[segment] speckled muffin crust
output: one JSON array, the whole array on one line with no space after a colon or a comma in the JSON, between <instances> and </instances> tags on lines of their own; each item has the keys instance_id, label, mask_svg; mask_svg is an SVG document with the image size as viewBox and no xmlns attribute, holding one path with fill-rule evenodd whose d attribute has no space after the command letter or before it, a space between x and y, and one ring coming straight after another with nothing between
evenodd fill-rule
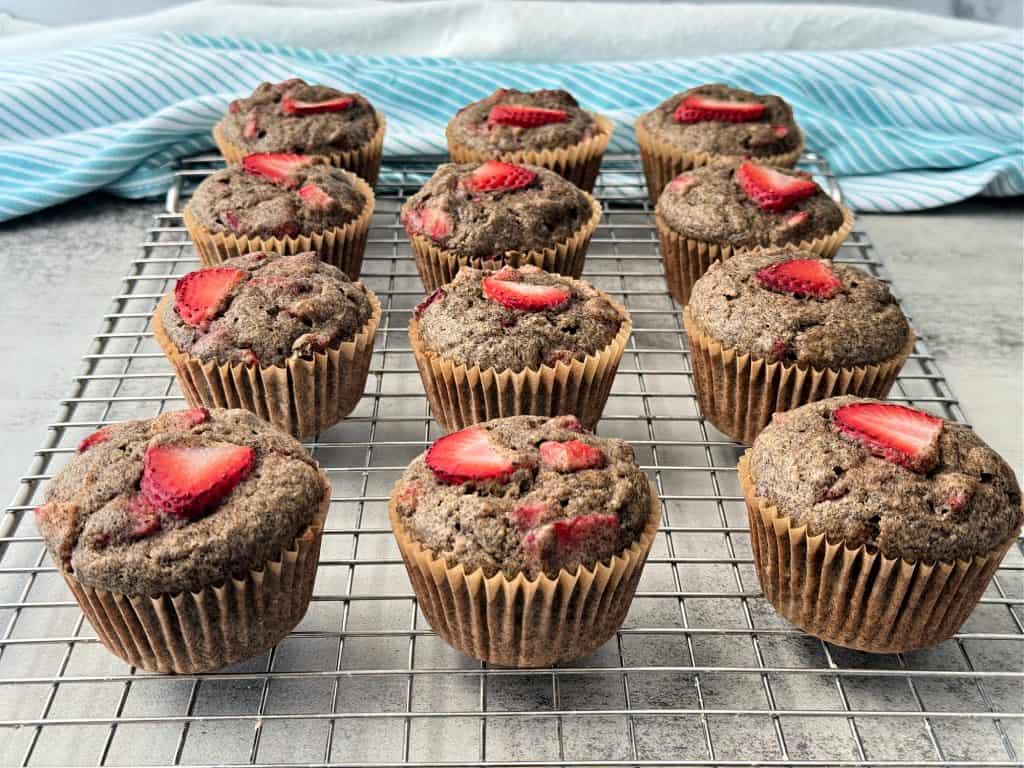
<instances>
[{"instance_id":1,"label":"speckled muffin crust","mask_svg":"<svg viewBox=\"0 0 1024 768\"><path fill-rule=\"evenodd\" d=\"M799 147L801 134L794 120L791 107L778 96L754 93L722 84L709 84L696 87L671 97L640 118L645 128L657 138L684 150L718 155L764 157L784 154ZM765 106L763 114L755 120L747 122L729 122L713 120L688 123L681 123L675 120L674 113L684 99L692 95L702 95L717 99L746 103L759 103Z\"/></svg>"},{"instance_id":2,"label":"speckled muffin crust","mask_svg":"<svg viewBox=\"0 0 1024 768\"><path fill-rule=\"evenodd\" d=\"M402 220L410 234L421 234L430 238L438 246L468 259L499 259L508 251L530 252L544 250L567 240L592 218L592 206L586 194L554 172L537 166L522 165L537 176L528 186L498 192L469 192L460 181L479 168L480 164L449 164L441 164L425 185L402 206ZM412 223L425 220L432 222L433 228L417 228Z\"/></svg>"},{"instance_id":3,"label":"speckled muffin crust","mask_svg":"<svg viewBox=\"0 0 1024 768\"><path fill-rule=\"evenodd\" d=\"M348 172L331 166L323 159L313 157L307 166L295 169L292 185L286 186L236 167L225 168L204 179L188 203L188 210L198 223L215 233L267 238L279 238L313 234L344 226L358 217L368 204L363 193L354 186L354 177ZM299 190L314 183L330 198L326 205L311 204L300 195Z\"/></svg>"},{"instance_id":4,"label":"speckled muffin crust","mask_svg":"<svg viewBox=\"0 0 1024 768\"><path fill-rule=\"evenodd\" d=\"M244 410L194 410L164 414L152 420L128 422L107 426L83 441L78 454L53 478L46 491L44 504L36 510L36 521L51 556L85 585L135 595L197 590L262 565L288 547L316 515L325 491L320 472L299 442ZM215 507L194 518L147 506L140 515L141 486L148 449L159 447L215 448L226 445L251 447L256 455L250 471Z\"/></svg>"},{"instance_id":5,"label":"speckled muffin crust","mask_svg":"<svg viewBox=\"0 0 1024 768\"><path fill-rule=\"evenodd\" d=\"M515 471L507 477L457 484L442 482L427 463L426 453L414 459L396 485L391 496L408 535L452 566L462 564L468 573L480 567L489 576L501 571L510 578L521 572L531 579L543 572L553 577L563 568L574 572L577 566L593 567L597 562L605 562L637 541L648 523L651 514L649 480L636 464L632 446L621 440L601 438L582 430L575 417L518 416L486 422L469 429L484 429L492 445L515 465ZM601 465L575 471L563 471L542 461L541 446L547 442L577 441L600 451Z\"/></svg>"},{"instance_id":6,"label":"speckled muffin crust","mask_svg":"<svg viewBox=\"0 0 1024 768\"><path fill-rule=\"evenodd\" d=\"M808 525L810 535L825 534L829 541L842 541L849 547L866 545L889 557L928 561L966 559L995 550L1021 525L1021 491L1011 468L968 427L945 421L934 446L935 464L926 472L917 472L875 455L864 446L840 433L833 424L832 412L846 404L879 402L842 396L817 402L779 415L761 433L748 453L750 474L758 493L798 526Z\"/></svg>"},{"instance_id":7,"label":"speckled muffin crust","mask_svg":"<svg viewBox=\"0 0 1024 768\"><path fill-rule=\"evenodd\" d=\"M583 359L607 347L617 335L624 319L605 294L586 282L551 274L529 264L516 269L520 281L531 285L552 286L569 292L568 299L551 308L540 311L526 311L507 307L484 294L482 281L496 272L462 268L452 283L437 290L417 308L418 332L424 346L428 351L461 365L515 371Z\"/></svg>"},{"instance_id":8,"label":"speckled muffin crust","mask_svg":"<svg viewBox=\"0 0 1024 768\"><path fill-rule=\"evenodd\" d=\"M472 103L458 111L448 125L449 135L463 145L475 150L494 153L563 148L591 138L595 131L595 119L590 113L580 108L575 98L565 90L543 90L524 92L513 89L499 89L486 98ZM509 105L558 110L566 112L566 120L532 127L521 127L512 125L490 124L488 119L495 105Z\"/></svg>"},{"instance_id":9,"label":"speckled muffin crust","mask_svg":"<svg viewBox=\"0 0 1024 768\"><path fill-rule=\"evenodd\" d=\"M777 213L760 207L747 196L736 177L736 170L729 166L705 166L685 172L693 180L685 184L670 184L666 186L656 206L656 212L666 224L682 236L708 242L727 244L740 248L776 246L810 241L837 231L843 224L844 216L839 206L821 190ZM775 169L787 175L809 177L801 172L781 168Z\"/></svg>"},{"instance_id":10,"label":"speckled muffin crust","mask_svg":"<svg viewBox=\"0 0 1024 768\"><path fill-rule=\"evenodd\" d=\"M796 259L817 259L813 253L787 248L764 253L742 254L716 263L695 283L688 308L692 318L703 332L726 347L774 362L794 363L819 368L837 368L872 364L896 355L906 346L911 331L904 315L884 282L855 267L834 263L828 259L818 259L832 271L842 284L835 296L827 298L787 294L766 288L757 278L757 272L773 265Z\"/></svg>"},{"instance_id":11,"label":"speckled muffin crust","mask_svg":"<svg viewBox=\"0 0 1024 768\"><path fill-rule=\"evenodd\" d=\"M226 139L250 152L279 152L309 154L327 154L359 148L369 142L378 130L378 117L369 102L359 94L343 92L327 86L310 84L298 78L276 83L261 83L250 97L231 101L228 114L218 124ZM283 111L281 102L286 96L300 102L320 103L339 98L351 98L353 103L343 110L316 114L292 115Z\"/></svg>"},{"instance_id":12,"label":"speckled muffin crust","mask_svg":"<svg viewBox=\"0 0 1024 768\"><path fill-rule=\"evenodd\" d=\"M373 311L367 291L361 283L352 281L340 270L319 260L313 251L287 256L260 252L229 259L214 269L240 271L239 280L212 309L212 315L198 327L186 321L173 300L165 303L161 318L165 332L178 349L206 361L267 366L282 364L291 355L310 357L315 353L353 339L367 323Z\"/></svg>"}]
</instances>

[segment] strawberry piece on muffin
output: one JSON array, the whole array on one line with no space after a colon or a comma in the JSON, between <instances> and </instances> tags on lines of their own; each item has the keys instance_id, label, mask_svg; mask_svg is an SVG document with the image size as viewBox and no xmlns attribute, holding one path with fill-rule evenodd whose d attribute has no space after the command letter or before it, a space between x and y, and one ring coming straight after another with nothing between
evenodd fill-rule
<instances>
[{"instance_id":1,"label":"strawberry piece on muffin","mask_svg":"<svg viewBox=\"0 0 1024 768\"><path fill-rule=\"evenodd\" d=\"M426 455L425 462L441 482L458 485L474 481L503 479L512 474L516 468L510 460L499 452L483 428L474 426L446 435L432 444Z\"/></svg>"},{"instance_id":2,"label":"strawberry piece on muffin","mask_svg":"<svg viewBox=\"0 0 1024 768\"><path fill-rule=\"evenodd\" d=\"M568 118L567 112L563 110L503 104L499 104L492 108L489 114L487 122L491 125L506 125L525 128L531 128L553 123L565 122Z\"/></svg>"},{"instance_id":3,"label":"strawberry piece on muffin","mask_svg":"<svg viewBox=\"0 0 1024 768\"><path fill-rule=\"evenodd\" d=\"M741 123L754 121L760 119L765 110L765 105L757 102L746 102L715 98L710 96L699 94L692 94L685 97L675 111L673 117L678 123L688 123L712 121Z\"/></svg>"},{"instance_id":4,"label":"strawberry piece on muffin","mask_svg":"<svg viewBox=\"0 0 1024 768\"><path fill-rule=\"evenodd\" d=\"M800 176L792 176L775 169L744 161L736 171L736 177L745 193L756 205L765 210L779 212L786 210L798 202L814 195L819 189L818 185L811 180Z\"/></svg>"},{"instance_id":5,"label":"strawberry piece on muffin","mask_svg":"<svg viewBox=\"0 0 1024 768\"><path fill-rule=\"evenodd\" d=\"M504 192L511 191L526 187L533 183L537 176L534 172L520 165L494 160L490 160L483 163L462 180L463 187L473 193L492 192Z\"/></svg>"},{"instance_id":6,"label":"strawberry piece on muffin","mask_svg":"<svg viewBox=\"0 0 1024 768\"><path fill-rule=\"evenodd\" d=\"M834 297L842 288L842 283L833 270L820 259L794 259L774 264L758 271L755 276L759 284L763 287L776 292L790 294L800 298L828 299Z\"/></svg>"}]
</instances>

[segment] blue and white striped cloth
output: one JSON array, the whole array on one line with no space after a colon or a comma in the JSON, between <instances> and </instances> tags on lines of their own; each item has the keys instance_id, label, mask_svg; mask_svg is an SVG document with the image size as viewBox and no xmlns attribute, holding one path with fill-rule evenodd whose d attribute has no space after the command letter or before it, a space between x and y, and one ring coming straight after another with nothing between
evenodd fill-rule
<instances>
[{"instance_id":1,"label":"blue and white striped cloth","mask_svg":"<svg viewBox=\"0 0 1024 768\"><path fill-rule=\"evenodd\" d=\"M389 57L356 57L236 39L165 33L0 61L0 220L14 218L101 188L132 199L159 194L170 184L172 160L213 147L210 131L232 98L247 94L258 82L297 76L365 94L388 117L387 155L445 152L443 125L457 109L503 85L517 88L566 87L588 108L610 116L617 124L610 151L634 151L634 118L673 93L704 82L722 81L755 91L777 93L793 104L810 149L825 155L840 178L847 200L860 211L909 211L939 206L977 195L1006 196L1024 194L1024 74L1024 45L1019 40L849 52L780 52L652 61L551 64Z\"/></svg>"}]
</instances>

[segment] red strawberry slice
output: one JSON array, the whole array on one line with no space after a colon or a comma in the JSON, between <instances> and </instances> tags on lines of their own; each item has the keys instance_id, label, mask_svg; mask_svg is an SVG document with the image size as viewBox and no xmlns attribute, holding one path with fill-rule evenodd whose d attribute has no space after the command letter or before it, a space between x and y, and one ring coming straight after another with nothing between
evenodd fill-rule
<instances>
[{"instance_id":1,"label":"red strawberry slice","mask_svg":"<svg viewBox=\"0 0 1024 768\"><path fill-rule=\"evenodd\" d=\"M245 275L241 270L229 267L218 267L198 270L190 273L177 281L175 288L175 309L185 322L194 327L205 327L219 312L223 301Z\"/></svg>"},{"instance_id":2,"label":"red strawberry slice","mask_svg":"<svg viewBox=\"0 0 1024 768\"><path fill-rule=\"evenodd\" d=\"M938 460L938 439L943 427L943 420L925 412L897 404L873 402L861 402L839 407L832 414L833 425L843 435L867 448L872 454L917 472L927 472Z\"/></svg>"},{"instance_id":3,"label":"red strawberry slice","mask_svg":"<svg viewBox=\"0 0 1024 768\"><path fill-rule=\"evenodd\" d=\"M528 169L518 165L495 160L490 160L485 162L467 176L462 179L462 186L471 192L504 192L526 187L536 179L536 173Z\"/></svg>"},{"instance_id":4,"label":"red strawberry slice","mask_svg":"<svg viewBox=\"0 0 1024 768\"><path fill-rule=\"evenodd\" d=\"M223 443L214 443L203 446L175 445L156 445L147 449L144 460L141 490L146 502L160 511L183 518L194 518L217 506L251 472L257 455L252 447Z\"/></svg>"},{"instance_id":5,"label":"red strawberry slice","mask_svg":"<svg viewBox=\"0 0 1024 768\"><path fill-rule=\"evenodd\" d=\"M693 185L695 180L691 175L683 173L677 176L669 182L668 187L676 193L679 194L685 194Z\"/></svg>"},{"instance_id":6,"label":"red strawberry slice","mask_svg":"<svg viewBox=\"0 0 1024 768\"><path fill-rule=\"evenodd\" d=\"M447 435L434 442L428 450L425 459L427 465L441 482L449 484L461 484L474 481L506 478L516 470L515 465L499 452L490 439L486 430L478 426L474 426Z\"/></svg>"},{"instance_id":7,"label":"red strawberry slice","mask_svg":"<svg viewBox=\"0 0 1024 768\"><path fill-rule=\"evenodd\" d=\"M248 174L264 178L288 188L294 188L299 182L295 177L298 171L312 163L313 157L306 155L278 153L254 153L244 157L242 165L244 171Z\"/></svg>"},{"instance_id":8,"label":"red strawberry slice","mask_svg":"<svg viewBox=\"0 0 1024 768\"><path fill-rule=\"evenodd\" d=\"M567 301L571 295L570 291L557 285L544 285L522 282L520 273L514 269L503 269L481 280L483 293L489 298L510 309L533 312L555 308Z\"/></svg>"},{"instance_id":9,"label":"red strawberry slice","mask_svg":"<svg viewBox=\"0 0 1024 768\"><path fill-rule=\"evenodd\" d=\"M438 288L417 305L414 309L413 314L415 318L419 318L430 305L446 296L446 291L442 288Z\"/></svg>"},{"instance_id":10,"label":"red strawberry slice","mask_svg":"<svg viewBox=\"0 0 1024 768\"><path fill-rule=\"evenodd\" d=\"M783 138L789 134L789 130L786 126L782 125L773 125L773 131L776 137Z\"/></svg>"},{"instance_id":11,"label":"red strawberry slice","mask_svg":"<svg viewBox=\"0 0 1024 768\"><path fill-rule=\"evenodd\" d=\"M538 529L531 530L523 537L523 548L528 557L547 566L572 568L584 561L603 559L614 551L618 538L618 520L615 514L589 514L556 521Z\"/></svg>"},{"instance_id":12,"label":"red strawberry slice","mask_svg":"<svg viewBox=\"0 0 1024 768\"><path fill-rule=\"evenodd\" d=\"M605 456L600 449L578 440L572 440L565 442L546 441L540 444L540 457L543 464L560 472L573 472L586 469L600 468L605 465Z\"/></svg>"},{"instance_id":13,"label":"red strawberry slice","mask_svg":"<svg viewBox=\"0 0 1024 768\"><path fill-rule=\"evenodd\" d=\"M538 527L560 516L563 512L560 504L554 501L521 504L515 507L512 512L512 518L520 532L525 532Z\"/></svg>"},{"instance_id":14,"label":"red strawberry slice","mask_svg":"<svg viewBox=\"0 0 1024 768\"><path fill-rule=\"evenodd\" d=\"M259 126L258 115L255 111L248 115L243 131L243 136L248 139L256 138L260 130Z\"/></svg>"},{"instance_id":15,"label":"red strawberry slice","mask_svg":"<svg viewBox=\"0 0 1024 768\"><path fill-rule=\"evenodd\" d=\"M311 208L317 210L327 210L334 202L333 198L317 184L313 183L306 185L299 189L298 194L305 204Z\"/></svg>"},{"instance_id":16,"label":"red strawberry slice","mask_svg":"<svg viewBox=\"0 0 1024 768\"><path fill-rule=\"evenodd\" d=\"M491 125L504 125L527 128L553 123L565 122L568 118L567 113L562 110L513 105L495 105L489 114L487 122Z\"/></svg>"},{"instance_id":17,"label":"red strawberry slice","mask_svg":"<svg viewBox=\"0 0 1024 768\"><path fill-rule=\"evenodd\" d=\"M422 234L437 242L441 241L449 236L452 232L452 220L447 212L436 208L420 207L409 210L402 214L402 221L409 234Z\"/></svg>"},{"instance_id":18,"label":"red strawberry slice","mask_svg":"<svg viewBox=\"0 0 1024 768\"><path fill-rule=\"evenodd\" d=\"M709 96L694 94L685 97L674 112L674 119L681 123L690 123L710 121L735 122L749 122L757 120L763 115L765 108L763 104L755 102L740 102L714 98Z\"/></svg>"},{"instance_id":19,"label":"red strawberry slice","mask_svg":"<svg viewBox=\"0 0 1024 768\"><path fill-rule=\"evenodd\" d=\"M786 210L794 204L815 194L819 189L816 183L808 179L789 175L771 168L744 161L736 171L736 177L748 198L762 209L775 212Z\"/></svg>"},{"instance_id":20,"label":"red strawberry slice","mask_svg":"<svg viewBox=\"0 0 1024 768\"><path fill-rule=\"evenodd\" d=\"M95 445L109 440L109 430L106 426L95 431L83 439L77 447L77 452L80 453L84 452Z\"/></svg>"},{"instance_id":21,"label":"red strawberry slice","mask_svg":"<svg viewBox=\"0 0 1024 768\"><path fill-rule=\"evenodd\" d=\"M159 511L151 506L144 496L140 494L132 499L128 506L128 512L131 525L127 533L128 537L136 540L148 537L160 530L162 526L159 515Z\"/></svg>"},{"instance_id":22,"label":"red strawberry slice","mask_svg":"<svg viewBox=\"0 0 1024 768\"><path fill-rule=\"evenodd\" d=\"M300 116L323 113L339 112L349 108L355 101L350 97L340 97L320 102L312 102L296 100L286 94L281 100L281 107L283 112L289 115Z\"/></svg>"},{"instance_id":23,"label":"red strawberry slice","mask_svg":"<svg viewBox=\"0 0 1024 768\"><path fill-rule=\"evenodd\" d=\"M794 259L775 264L760 270L756 274L756 279L761 286L771 291L790 294L800 298L828 299L836 295L842 289L842 283L832 269L822 261L815 259Z\"/></svg>"}]
</instances>

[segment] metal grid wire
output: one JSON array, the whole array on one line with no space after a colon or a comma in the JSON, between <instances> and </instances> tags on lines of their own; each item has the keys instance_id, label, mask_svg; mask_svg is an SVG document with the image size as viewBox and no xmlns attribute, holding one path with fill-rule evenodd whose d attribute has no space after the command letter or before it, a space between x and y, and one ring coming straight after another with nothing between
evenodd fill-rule
<instances>
[{"instance_id":1,"label":"metal grid wire","mask_svg":"<svg viewBox=\"0 0 1024 768\"><path fill-rule=\"evenodd\" d=\"M156 300L197 262L176 210L197 181L218 165L216 157L185 160L164 214L157 215L60 411L0 525L0 765L281 764L367 766L1007 766L1020 765L1024 565L1020 549L1014 546L976 611L955 638L935 649L903 655L873 656L834 647L804 635L776 616L759 592L735 467L740 450L703 421L695 401L680 314L666 292L651 214L636 157L608 158L597 192L605 212L586 262L586 277L629 307L636 325L599 432L631 441L665 502L664 521L624 628L594 655L555 670L490 669L441 643L419 613L387 525L385 495L407 462L440 434L429 413L405 334L409 313L423 294L397 214L403 200L425 180L440 158L385 164L362 279L381 297L384 313L365 396L352 416L307 445L332 479L333 495L313 604L296 631L271 652L217 673L170 677L128 669L99 645L44 552L29 512L41 500L41 488L82 437L100 425L182 407L182 397L147 325ZM962 421L965 417L933 359L919 343L892 397ZM857 227L838 258L883 273L869 238ZM837 199L840 192L822 158L803 158Z\"/></svg>"}]
</instances>

